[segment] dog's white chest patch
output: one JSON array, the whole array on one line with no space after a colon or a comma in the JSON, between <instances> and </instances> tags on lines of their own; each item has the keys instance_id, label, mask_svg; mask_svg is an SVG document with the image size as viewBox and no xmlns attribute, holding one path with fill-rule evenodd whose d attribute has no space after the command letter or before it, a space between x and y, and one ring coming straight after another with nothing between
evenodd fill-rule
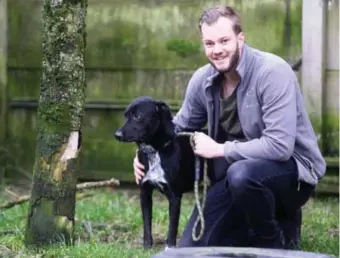
<instances>
[{"instance_id":1,"label":"dog's white chest patch","mask_svg":"<svg viewBox=\"0 0 340 258\"><path fill-rule=\"evenodd\" d=\"M163 168L161 165L161 161L160 157L159 152L153 151L146 152L146 153L148 157L148 162L149 168L146 174L142 180L142 183L149 181L162 187L161 183L167 184L167 182L165 178L165 173Z\"/></svg>"}]
</instances>

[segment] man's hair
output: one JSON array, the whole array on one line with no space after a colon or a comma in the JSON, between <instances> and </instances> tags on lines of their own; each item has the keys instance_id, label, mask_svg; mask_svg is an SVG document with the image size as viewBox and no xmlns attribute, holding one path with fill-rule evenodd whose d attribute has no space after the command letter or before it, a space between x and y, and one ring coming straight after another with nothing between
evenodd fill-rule
<instances>
[{"instance_id":1,"label":"man's hair","mask_svg":"<svg viewBox=\"0 0 340 258\"><path fill-rule=\"evenodd\" d=\"M204 10L199 20L199 27L200 31L203 24L206 23L207 25L211 25L217 21L220 17L225 17L229 19L233 22L233 29L236 35L238 35L241 31L242 33L242 27L241 20L239 16L235 10L232 7L228 6L216 6Z\"/></svg>"}]
</instances>

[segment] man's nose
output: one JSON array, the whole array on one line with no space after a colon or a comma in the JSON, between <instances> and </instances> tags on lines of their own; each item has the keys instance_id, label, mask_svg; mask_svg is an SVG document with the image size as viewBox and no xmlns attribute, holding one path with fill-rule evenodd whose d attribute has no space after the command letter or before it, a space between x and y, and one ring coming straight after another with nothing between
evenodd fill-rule
<instances>
[{"instance_id":1,"label":"man's nose","mask_svg":"<svg viewBox=\"0 0 340 258\"><path fill-rule=\"evenodd\" d=\"M218 55L222 53L222 48L220 44L215 44L213 50L214 55Z\"/></svg>"}]
</instances>

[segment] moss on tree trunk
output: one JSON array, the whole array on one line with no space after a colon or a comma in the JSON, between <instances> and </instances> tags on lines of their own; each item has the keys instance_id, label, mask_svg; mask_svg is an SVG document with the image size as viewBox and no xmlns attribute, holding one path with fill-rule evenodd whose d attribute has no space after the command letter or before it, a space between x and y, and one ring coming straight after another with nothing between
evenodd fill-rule
<instances>
[{"instance_id":1,"label":"moss on tree trunk","mask_svg":"<svg viewBox=\"0 0 340 258\"><path fill-rule=\"evenodd\" d=\"M85 64L84 57L86 42L85 22L87 6L87 0L44 0L42 9L43 33L42 49L43 51L41 87L38 112L38 133L36 141L36 156L33 170L33 185L32 189L25 235L25 245L38 247L51 244L62 243L70 244L73 240L76 184L77 179L76 170L76 162L81 142L81 126L83 117L86 85L85 78Z\"/></svg>"}]
</instances>

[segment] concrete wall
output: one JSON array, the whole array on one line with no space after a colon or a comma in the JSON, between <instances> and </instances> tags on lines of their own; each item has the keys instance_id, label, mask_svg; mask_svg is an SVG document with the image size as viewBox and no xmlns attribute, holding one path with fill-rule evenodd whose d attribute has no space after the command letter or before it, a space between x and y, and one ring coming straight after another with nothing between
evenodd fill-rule
<instances>
[{"instance_id":1,"label":"concrete wall","mask_svg":"<svg viewBox=\"0 0 340 258\"><path fill-rule=\"evenodd\" d=\"M339 112L339 0L333 2L329 9L327 7L327 18L326 45L326 60L325 91L325 96L324 107L326 111L330 110L334 111Z\"/></svg>"},{"instance_id":2,"label":"concrete wall","mask_svg":"<svg viewBox=\"0 0 340 258\"><path fill-rule=\"evenodd\" d=\"M312 119L314 128L317 132L320 138L320 144L326 155L338 155L339 151L339 0L303 0L302 43L303 61L301 79L302 77L302 88L304 95L305 101L309 114Z\"/></svg>"}]
</instances>

